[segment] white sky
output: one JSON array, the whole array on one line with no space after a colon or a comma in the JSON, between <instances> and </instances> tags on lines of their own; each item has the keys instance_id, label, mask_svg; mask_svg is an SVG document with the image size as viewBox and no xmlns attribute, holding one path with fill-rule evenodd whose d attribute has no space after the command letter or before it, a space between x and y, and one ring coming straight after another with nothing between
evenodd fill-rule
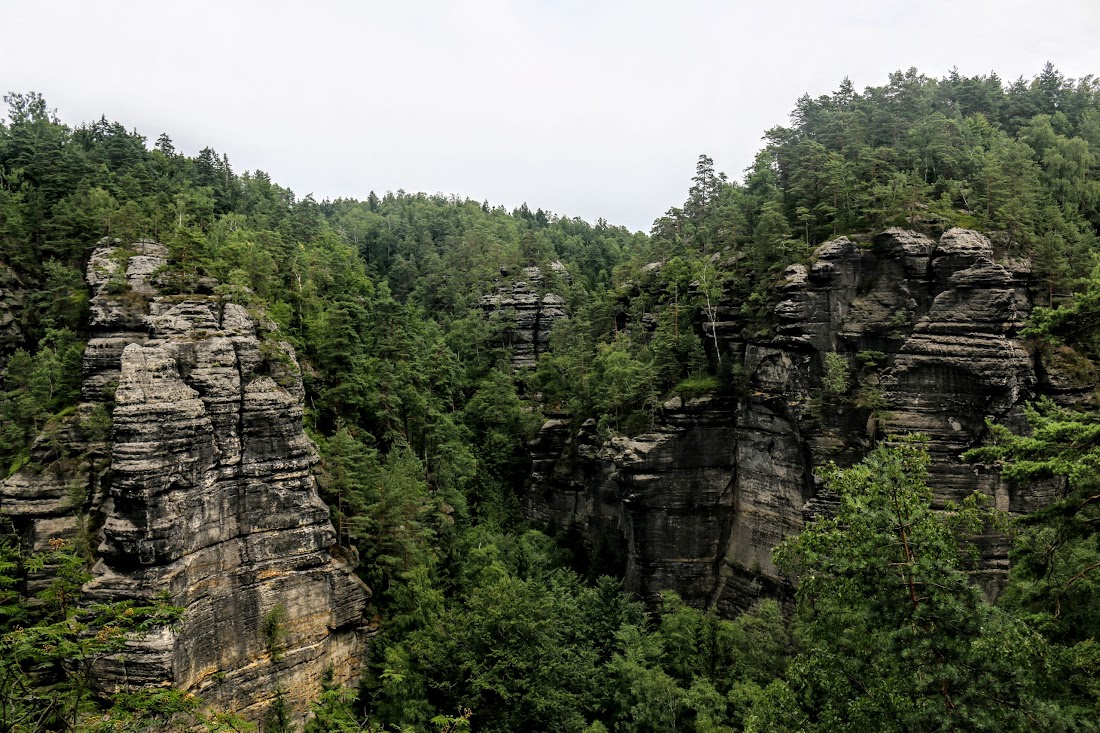
<instances>
[{"instance_id":1,"label":"white sky","mask_svg":"<svg viewBox=\"0 0 1100 733\"><path fill-rule=\"evenodd\" d=\"M237 172L261 168L300 196L365 198L371 189L454 193L511 207L520 205L646 230L660 213L684 200L698 153L711 154L717 167L737 180L755 155L766 128L785 123L799 95L830 93L848 75L857 88L885 83L890 71L912 67L937 78L956 65L966 76L997 71L1005 81L1037 74L1049 59L1069 78L1100 73L1100 0L800 0L721 1L527 0L283 2L279 0L161 2L0 0L0 91L40 91L70 126L105 115L150 138L167 131L179 149L192 155L207 144L226 154Z\"/></svg>"}]
</instances>

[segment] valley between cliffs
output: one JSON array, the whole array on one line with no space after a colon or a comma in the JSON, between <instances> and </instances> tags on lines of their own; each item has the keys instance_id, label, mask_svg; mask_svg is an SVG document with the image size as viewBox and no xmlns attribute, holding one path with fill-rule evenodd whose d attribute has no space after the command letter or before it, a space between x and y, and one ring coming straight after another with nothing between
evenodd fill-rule
<instances>
[{"instance_id":1,"label":"valley between cliffs","mask_svg":"<svg viewBox=\"0 0 1100 733\"><path fill-rule=\"evenodd\" d=\"M989 421L1023 429L1023 403L1044 394L1067 405L1085 397L1093 385L1071 375L1019 336L1032 306L1029 262L1007 257L978 232L953 228L938 239L896 228L859 241L842 237L817 248L809 265L791 265L784 274L770 334L751 336L728 299L699 327L715 347L735 357L743 378L735 392L669 397L649 430L634 436L599 437L594 419L579 424L568 415L550 416L531 444L531 474L523 495L524 512L534 525L573 537L593 557L622 573L627 590L647 600L672 589L690 603L732 618L764 598L789 596L791 584L772 563L772 549L836 504L818 476L825 463L855 464L876 442L912 432L926 435L936 500L940 508L977 490L1011 514L1028 512L1052 500L1056 484L1008 487L994 470L962 462L959 454L985 440ZM83 360L82 403L53 433L36 441L31 461L1 484L0 505L29 547L41 549L54 539L93 541L97 560L86 593L91 602L162 598L183 609L183 622L131 642L125 652L99 661L95 681L105 693L143 685L172 685L256 721L280 698L302 720L325 680L355 685L363 667L372 630L364 617L370 592L345 561L313 474L319 456L303 430L303 384L294 351L262 316L212 293L215 283L198 283L192 294L162 295L153 280L168 258L164 246L144 239L128 246L103 241L91 256L86 279L92 293L90 334ZM506 320L514 368L532 370L548 347L552 323L567 316L563 299L544 288L538 268L528 268L522 281L500 286L480 304L490 315ZM1008 547L1000 534L979 537L983 557L971 577L995 597L1006 577ZM89 430L91 416L108 412L109 434ZM843 372L843 391L826 389L830 370Z\"/></svg>"}]
</instances>

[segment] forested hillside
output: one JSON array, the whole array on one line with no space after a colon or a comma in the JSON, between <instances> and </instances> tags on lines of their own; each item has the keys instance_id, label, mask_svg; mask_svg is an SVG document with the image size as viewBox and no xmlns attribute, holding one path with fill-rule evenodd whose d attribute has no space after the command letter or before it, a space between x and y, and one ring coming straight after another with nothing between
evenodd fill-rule
<instances>
[{"instance_id":1,"label":"forested hillside","mask_svg":"<svg viewBox=\"0 0 1100 733\"><path fill-rule=\"evenodd\" d=\"M289 342L301 364L305 427L322 456L316 473L336 531L336 550L371 588L369 653L360 689L326 688L305 730L643 731L1096 730L1100 725L1100 547L1097 536L1095 397L1033 405L1029 438L998 425L971 457L1019 482L1055 482L1059 498L1036 514L1011 518L977 496L935 510L922 439L890 436L857 463L821 468L822 485L837 494L836 511L776 548L785 586L735 619L684 603L674 592L639 599L623 592L618 564L527 522L522 501L531 476L530 443L547 416L606 441L651 430L669 398L742 395L754 388L723 332L763 339L777 328L776 307L790 264L809 264L816 246L844 234L859 242L892 225L937 236L954 227L984 231L1002 256L1030 261L1035 312L1025 333L1034 352L1050 353L1092 383L1100 353L1100 80L1067 80L1049 64L1036 78L1006 84L995 75L935 79L911 70L858 93L846 79L834 94L797 100L790 126L772 129L743 180L731 180L701 155L685 201L659 217L648 235L523 207L513 211L453 196L398 192L321 202L296 196L262 171L234 172L227 155L207 148L194 158L106 119L69 128L37 93L11 94L0 136L0 465L8 477L41 461L69 433L81 395L83 349L89 337L88 261L98 242L152 239L167 246L169 263L150 276L163 296L195 294L242 306L273 334L263 343ZM94 688L92 660L119 651L124 633L164 627L178 611L161 605L82 608L79 587L92 577L102 505L78 494L71 507L89 531L36 552L0 508L0 731L181 729L199 719L211 729L241 730L249 724L202 708L196 699L170 691L107 694ZM560 295L563 310L534 369L513 368L516 313L485 298L522 281L535 296ZM1003 594L992 604L970 581L975 553L966 539L995 526L1012 538L1014 563ZM884 411L881 392L851 382L886 357L868 353L859 373L826 364L819 411L850 397L866 415ZM104 394L102 410L78 415L79 429L109 442L114 394ZM259 724L264 731L292 730L297 723L276 703ZM282 621L263 619L275 650ZM105 292L129 293L121 275Z\"/></svg>"}]
</instances>

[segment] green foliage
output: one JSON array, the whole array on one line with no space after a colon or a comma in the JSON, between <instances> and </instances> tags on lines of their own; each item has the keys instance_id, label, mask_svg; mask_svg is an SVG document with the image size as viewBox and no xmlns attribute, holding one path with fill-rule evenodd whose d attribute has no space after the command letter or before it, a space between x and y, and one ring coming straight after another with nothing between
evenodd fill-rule
<instances>
[{"instance_id":1,"label":"green foliage","mask_svg":"<svg viewBox=\"0 0 1100 733\"><path fill-rule=\"evenodd\" d=\"M601 426L609 429L627 433L637 432L650 424L649 413L656 408L659 394L656 372L652 360L645 351L635 353L628 336L621 334L608 344L598 344L593 364L596 395L593 404L594 409L603 416Z\"/></svg>"},{"instance_id":2,"label":"green foliage","mask_svg":"<svg viewBox=\"0 0 1100 733\"><path fill-rule=\"evenodd\" d=\"M83 280L83 273L77 268L56 260L48 260L44 266L46 279L44 289L35 293L35 299L41 301L34 306L40 319L40 324L29 322L25 324L34 328L39 325L45 329L45 333L55 332L63 329L76 334L83 326L87 317L88 297Z\"/></svg>"},{"instance_id":3,"label":"green foliage","mask_svg":"<svg viewBox=\"0 0 1100 733\"><path fill-rule=\"evenodd\" d=\"M652 626L640 604L623 594L618 582L608 577L586 586L577 575L560 568L561 558L551 539L536 532L508 536L477 528L461 541L462 572L449 592L423 567L411 572L394 600L393 614L380 640L376 676L368 675L367 690L378 702L372 719L383 724L425 726L435 710L469 708L471 725L484 731L605 730L672 731L727 730L736 711L729 706L733 689L754 689L782 673L790 644L778 604L770 601L732 622L685 605L673 594L666 594Z\"/></svg>"},{"instance_id":4,"label":"green foliage","mask_svg":"<svg viewBox=\"0 0 1100 733\"><path fill-rule=\"evenodd\" d=\"M295 729L291 717L290 711L286 701L285 692L281 689L276 689L275 697L265 713L261 727L261 733L293 733Z\"/></svg>"},{"instance_id":5,"label":"green foliage","mask_svg":"<svg viewBox=\"0 0 1100 733\"><path fill-rule=\"evenodd\" d=\"M874 369L885 364L887 358L887 354L881 351L865 350L857 353L857 360L864 369Z\"/></svg>"},{"instance_id":6,"label":"green foliage","mask_svg":"<svg viewBox=\"0 0 1100 733\"><path fill-rule=\"evenodd\" d=\"M1038 727L1070 727L1097 714L1096 517L1092 416L1036 406L1026 439L993 429L998 442L983 459L1005 462L1010 480L1066 480L1065 499L1023 524L1004 607L991 609L967 584L955 532L974 526L980 512L972 502L951 515L929 511L921 456L910 447L877 450L865 464L829 477L845 498L841 518L819 523L779 552L785 567L800 576L793 656L786 625L775 603L726 622L666 595L650 618L609 579L585 585L546 536L523 531L516 489L528 475L527 443L545 412L565 412L578 424L593 416L603 436L649 430L664 396L750 391L748 376L721 334L766 335L783 271L828 237L895 224L935 232L956 224L996 230L1010 254L1031 254L1052 305L1068 289L1078 290L1067 307L1038 310L1032 334L1049 341L1048 355L1082 382L1096 378L1089 359L1100 357L1100 277L1077 279L1093 266L1100 223L1100 89L1094 79L1066 80L1049 65L1037 78L1005 86L996 76L931 79L910 69L860 93L846 80L833 95L798 100L789 127L774 128L742 181L730 181L700 155L685 201L655 221L650 236L521 207L511 212L461 198L392 192L361 201L300 199L261 171L235 173L226 157L209 148L187 158L163 135L150 150L144 138L104 119L72 129L61 124L39 95L10 95L8 120L0 125L0 259L20 282L38 288L17 317L24 345L6 354L0 394L0 466L13 470L45 455L74 416L93 442L110 437L106 408L75 414L88 299L80 269L100 237L153 237L169 246L173 263L155 278L165 292L203 289L269 317L277 330L263 342L264 366L288 389L298 388L281 341L289 342L302 362L307 425L323 450L322 483L343 552L372 587L382 632L362 697L327 686L311 730L377 730L384 725L424 729L644 731L967 729ZM98 730L136 730L144 716L160 725L236 726L199 715L196 701L169 692L119 699L113 710L93 712L80 671L142 624L171 623L169 617L137 610L91 634L77 602L85 565L77 552L27 558L0 548L0 623L5 623L3 666L11 715L40 715L46 699L54 727L79 719ZM542 267L545 288L565 297L569 317L558 321L534 374L510 370L506 314L485 315L479 299L530 263ZM876 375L886 356L862 351L852 365L840 354L824 355L821 403L846 399L876 414L886 406ZM19 602L20 573L51 567L37 606ZM272 656L280 653L285 622L270 611L261 628ZM47 669L62 682L32 700L30 670ZM130 284L121 268L108 280L107 291L126 296ZM286 710L277 703L266 729L286 728Z\"/></svg>"},{"instance_id":7,"label":"green foliage","mask_svg":"<svg viewBox=\"0 0 1100 733\"><path fill-rule=\"evenodd\" d=\"M429 493L422 463L406 448L396 448L381 461L376 451L347 429L341 429L323 445L327 469L324 486L332 501L335 523L342 541L356 546L361 567L366 580L376 592L384 594L395 577L431 560L433 554L432 541L448 519L443 502Z\"/></svg>"},{"instance_id":8,"label":"green foliage","mask_svg":"<svg viewBox=\"0 0 1100 733\"><path fill-rule=\"evenodd\" d=\"M693 365L699 362L698 338L693 336L675 337L661 326L651 342L636 340L626 331L595 335L590 311L556 325L551 338L551 352L541 358L533 380L549 407L564 408L577 417L596 415L602 433L635 434L650 427L662 393L679 380L686 366L679 360L683 355Z\"/></svg>"},{"instance_id":9,"label":"green foliage","mask_svg":"<svg viewBox=\"0 0 1100 733\"><path fill-rule=\"evenodd\" d=\"M166 692L126 694L118 697L106 712L96 704L91 684L93 669L99 660L124 651L129 639L178 621L182 610L159 600L145 606L129 601L107 605L86 605L81 603L81 585L90 578L84 559L66 540L54 539L46 551L23 554L6 542L0 545L0 724L5 731L68 730L77 731L138 730L133 712L147 705L145 694L156 695L160 705L157 715L167 728L185 719L191 723L204 718L197 715L197 703ZM37 578L39 588L32 603L21 603L18 592L27 576ZM221 730L212 718L210 730ZM138 718L144 725L155 716Z\"/></svg>"},{"instance_id":10,"label":"green foliage","mask_svg":"<svg viewBox=\"0 0 1100 733\"><path fill-rule=\"evenodd\" d=\"M1050 342L1055 346L1068 345L1076 348L1092 359L1100 359L1100 266L1098 266L1082 284L1082 289L1074 294L1069 302L1057 308L1035 308L1027 329L1021 335L1034 337Z\"/></svg>"},{"instance_id":11,"label":"green foliage","mask_svg":"<svg viewBox=\"0 0 1100 733\"><path fill-rule=\"evenodd\" d=\"M855 395L854 404L857 408L869 411L870 415L877 420L881 419L887 414L886 409L888 405L884 390L880 383L880 369L886 366L887 355L883 352L866 350L858 353L856 359L859 365L858 386Z\"/></svg>"},{"instance_id":12,"label":"green foliage","mask_svg":"<svg viewBox=\"0 0 1100 733\"><path fill-rule=\"evenodd\" d=\"M14 471L22 461L33 440L51 417L76 403L80 394L81 362L84 345L70 329L48 330L36 353L31 354L21 349L12 354L2 374L3 391L0 395L0 463Z\"/></svg>"},{"instance_id":13,"label":"green foliage","mask_svg":"<svg viewBox=\"0 0 1100 733\"><path fill-rule=\"evenodd\" d=\"M822 388L827 395L834 398L845 395L851 387L849 365L847 359L841 354L834 352L824 353L823 363Z\"/></svg>"},{"instance_id":14,"label":"green foliage","mask_svg":"<svg viewBox=\"0 0 1100 733\"><path fill-rule=\"evenodd\" d=\"M1005 603L1029 613L1032 622L1047 630L1055 640L1069 644L1090 643L1100 635L1098 599L1100 592L1100 536L1096 530L1100 515L1100 481L1097 470L1100 465L1100 416L1093 410L1072 410L1044 400L1026 409L1031 433L1018 436L1002 425L990 425L994 438L991 444L967 453L969 460L1000 463L1003 477L1013 484L1063 484L1065 489L1056 500L1022 520Z\"/></svg>"},{"instance_id":15,"label":"green foliage","mask_svg":"<svg viewBox=\"0 0 1100 733\"><path fill-rule=\"evenodd\" d=\"M1072 717L1095 721L1100 713L1100 690L1095 683L1100 666L1096 640L1100 632L1100 533L1100 482L1097 472L1100 461L1100 419L1094 403L1084 402L1072 407L1060 406L1046 399L1027 406L1028 432L1017 435L1002 424L989 424L992 440L986 445L967 452L966 459L995 464L1010 485L1047 486L1055 497L1051 503L1018 520L1009 581L1002 597L1002 605L1052 640L1050 662L1057 684L1052 691ZM1025 334L1040 339L1040 350L1045 368L1083 386L1096 383L1095 360L1100 354L1100 280L1095 270L1072 300L1059 308L1036 308ZM1028 129L1035 145L1042 150L1054 142L1050 120L1036 120Z\"/></svg>"},{"instance_id":16,"label":"green foliage","mask_svg":"<svg viewBox=\"0 0 1100 733\"><path fill-rule=\"evenodd\" d=\"M143 733L150 730L187 732L192 731L204 731L208 733L251 733L256 727L237 716L205 711L202 702L197 696L171 688L152 688L129 692L117 693L111 697L111 705L106 711L93 713L83 718L74 730L80 733Z\"/></svg>"},{"instance_id":17,"label":"green foliage","mask_svg":"<svg viewBox=\"0 0 1100 733\"><path fill-rule=\"evenodd\" d=\"M705 395L717 393L722 391L722 383L718 377L704 373L697 373L682 380L673 388L673 392L679 395L685 399L689 399Z\"/></svg>"},{"instance_id":18,"label":"green foliage","mask_svg":"<svg viewBox=\"0 0 1100 733\"><path fill-rule=\"evenodd\" d=\"M753 708L746 730L1026 730L1057 725L1058 714L1044 695L1047 649L1044 639L1025 623L986 603L967 577L968 555L958 538L975 533L986 520L974 496L946 513L933 512L925 474L928 458L918 444L906 443L878 447L857 467L829 470L827 482L843 501L835 519L819 519L775 551L776 563L786 572L798 576L797 611L793 628L800 650L790 661L785 682L768 686Z\"/></svg>"},{"instance_id":19,"label":"green foliage","mask_svg":"<svg viewBox=\"0 0 1100 733\"><path fill-rule=\"evenodd\" d=\"M514 376L504 369L495 369L484 376L462 409L462 421L472 434L479 471L479 478L473 491L468 493L472 508L481 510L483 517L506 521L513 508L507 504L508 487L521 485L526 478L528 470L526 451L527 442L535 433L541 422L536 414L520 398Z\"/></svg>"},{"instance_id":20,"label":"green foliage","mask_svg":"<svg viewBox=\"0 0 1100 733\"><path fill-rule=\"evenodd\" d=\"M359 733L364 730L359 719L358 696L354 690L333 684L331 668L325 670L325 676L322 682L322 691L311 707L311 715L304 729L304 733Z\"/></svg>"},{"instance_id":21,"label":"green foliage","mask_svg":"<svg viewBox=\"0 0 1100 733\"><path fill-rule=\"evenodd\" d=\"M263 615L260 631L263 637L266 649L273 659L278 660L284 651L287 638L286 622L288 618L285 606L277 604Z\"/></svg>"}]
</instances>

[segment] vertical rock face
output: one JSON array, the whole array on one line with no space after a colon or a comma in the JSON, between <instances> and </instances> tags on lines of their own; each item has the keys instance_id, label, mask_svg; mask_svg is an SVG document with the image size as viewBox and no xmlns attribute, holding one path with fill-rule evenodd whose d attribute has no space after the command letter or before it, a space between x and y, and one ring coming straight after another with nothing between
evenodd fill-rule
<instances>
[{"instance_id":1,"label":"vertical rock face","mask_svg":"<svg viewBox=\"0 0 1100 733\"><path fill-rule=\"evenodd\" d=\"M979 491L992 497L999 508L1019 513L1050 501L1052 486L1011 490L994 472L961 462L960 454L985 438L987 420L1023 428L1022 402L1044 392L1066 398L1092 388L1038 362L1016 334L1030 312L1028 263L998 256L989 240L974 231L952 229L938 241L895 228L862 245L843 237L818 247L809 266L793 264L784 275L773 334L765 339L746 338L733 323L703 324L720 336L723 352L738 358L749 380L738 396L666 402L658 428L646 435L600 444L588 430L571 436L564 420L548 421L534 447L535 471L527 502L529 515L543 524L579 533L590 546L613 545L606 552L623 554L627 586L645 596L670 588L693 602L732 614L785 582L771 562L771 549L814 515L829 512L836 500L819 487L815 469L833 459L842 464L857 462L876 441L892 434L924 433L932 462L929 479L939 505ZM975 580L995 594L1007 566L1007 548L992 535L981 539L984 560ZM834 395L822 383L830 369L850 388Z\"/></svg>"},{"instance_id":2,"label":"vertical rock face","mask_svg":"<svg viewBox=\"0 0 1100 733\"><path fill-rule=\"evenodd\" d=\"M166 260L161 245L144 241L129 252L110 246L97 249L89 266L94 334L85 352L83 393L90 406L114 398L108 476L91 487L102 526L95 577L86 590L94 600L147 599L163 594L185 611L180 625L132 644L125 654L100 664L99 683L106 689L145 683L169 683L200 694L210 703L257 720L280 693L293 710L303 714L328 668L337 682L355 682L365 647L363 612L369 592L348 567L329 553L336 540L327 509L318 496L312 470L318 458L302 427L302 387L291 347L262 338L246 309L208 295L158 296L148 278ZM58 480L45 481L41 475L16 475L4 485L4 511L26 514L37 538L65 515L56 503L35 507L35 497Z\"/></svg>"},{"instance_id":3,"label":"vertical rock face","mask_svg":"<svg viewBox=\"0 0 1100 733\"><path fill-rule=\"evenodd\" d=\"M504 335L512 350L512 364L515 369L533 369L536 365L538 356L549 348L549 336L554 322L566 315L565 303L562 297L552 292L544 292L544 276L539 266L525 267L523 273L524 279L501 284L494 293L482 297L481 306L488 314L502 318L506 324ZM568 278L568 274L560 262L554 262L551 267L556 277Z\"/></svg>"}]
</instances>

